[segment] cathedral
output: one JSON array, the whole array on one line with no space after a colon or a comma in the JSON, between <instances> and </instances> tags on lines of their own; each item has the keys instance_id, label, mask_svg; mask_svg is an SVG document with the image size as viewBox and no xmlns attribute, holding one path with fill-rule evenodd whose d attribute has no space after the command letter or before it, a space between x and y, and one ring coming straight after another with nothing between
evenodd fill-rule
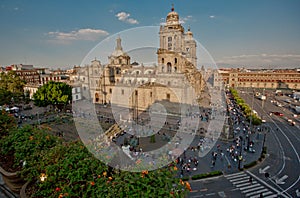
<instances>
[{"instance_id":1,"label":"cathedral","mask_svg":"<svg viewBox=\"0 0 300 198\"><path fill-rule=\"evenodd\" d=\"M131 58L123 49L120 35L116 40L115 49L108 58L108 64L102 66L99 60L93 60L91 64L78 73L78 78L82 85L83 90L94 103L103 104L112 104L131 108L135 107L139 110L145 110L154 103L158 101L163 101L171 103L175 103L193 105L198 104L197 100L204 88L205 84L201 73L197 68L197 58L196 54L197 46L190 28L186 31L180 22L178 13L172 8L166 18L166 22L160 26L159 35L159 47L157 50L157 64L153 66L141 65L135 62L131 63Z\"/></svg>"}]
</instances>

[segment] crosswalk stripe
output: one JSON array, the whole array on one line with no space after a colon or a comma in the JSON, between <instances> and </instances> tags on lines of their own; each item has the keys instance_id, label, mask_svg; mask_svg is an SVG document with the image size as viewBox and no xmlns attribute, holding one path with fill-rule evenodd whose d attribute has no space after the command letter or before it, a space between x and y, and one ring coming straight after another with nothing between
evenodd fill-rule
<instances>
[{"instance_id":1,"label":"crosswalk stripe","mask_svg":"<svg viewBox=\"0 0 300 198\"><path fill-rule=\"evenodd\" d=\"M228 175L224 175L225 179L226 178L237 175L244 174L244 172L237 172L239 173L235 173Z\"/></svg>"},{"instance_id":2,"label":"crosswalk stripe","mask_svg":"<svg viewBox=\"0 0 300 198\"><path fill-rule=\"evenodd\" d=\"M235 185L237 186L235 187L239 187L238 188L243 186L250 185L251 185L251 183L249 182L246 183L242 184ZM253 181L252 184L254 184L258 183L256 182L258 181Z\"/></svg>"},{"instance_id":3,"label":"crosswalk stripe","mask_svg":"<svg viewBox=\"0 0 300 198\"><path fill-rule=\"evenodd\" d=\"M258 182L257 184L251 185L244 187L238 189L243 190L245 190L249 188L254 188L252 187L260 186L260 184Z\"/></svg>"},{"instance_id":4,"label":"crosswalk stripe","mask_svg":"<svg viewBox=\"0 0 300 198\"><path fill-rule=\"evenodd\" d=\"M249 177L247 176L238 178L230 179L228 180L231 182L232 182L244 179L249 179Z\"/></svg>"},{"instance_id":5,"label":"crosswalk stripe","mask_svg":"<svg viewBox=\"0 0 300 198\"><path fill-rule=\"evenodd\" d=\"M242 174L236 175L228 177L225 178L229 179L232 179L246 176L248 175L244 173Z\"/></svg>"},{"instance_id":6,"label":"crosswalk stripe","mask_svg":"<svg viewBox=\"0 0 300 198\"><path fill-rule=\"evenodd\" d=\"M246 194L246 197L248 197L252 195L259 194L263 192L267 191L269 190L265 188L263 189L262 190L249 193Z\"/></svg>"},{"instance_id":7,"label":"crosswalk stripe","mask_svg":"<svg viewBox=\"0 0 300 198\"><path fill-rule=\"evenodd\" d=\"M263 185L262 182L258 182L259 179L257 179L251 174L247 172L239 172L234 174L223 176L228 179L227 180L231 182L233 186L234 186L242 192L245 196L245 197L256 198L260 198L261 194L264 198L273 198L277 197L277 194L276 194L268 188L270 186L266 185ZM251 176L253 177L251 183L250 180Z\"/></svg>"},{"instance_id":8,"label":"crosswalk stripe","mask_svg":"<svg viewBox=\"0 0 300 198\"><path fill-rule=\"evenodd\" d=\"M241 192L243 193L248 193L249 192L258 190L264 188L264 186L258 186L258 187L249 189L247 190Z\"/></svg>"},{"instance_id":9,"label":"crosswalk stripe","mask_svg":"<svg viewBox=\"0 0 300 198\"><path fill-rule=\"evenodd\" d=\"M276 194L271 195L263 198L271 198L278 197L278 195Z\"/></svg>"},{"instance_id":10,"label":"crosswalk stripe","mask_svg":"<svg viewBox=\"0 0 300 198\"><path fill-rule=\"evenodd\" d=\"M262 194L264 198L267 194L268 195L273 194L272 197L274 195L273 192L269 191L266 192ZM260 193L259 195L255 195L250 197L251 198L260 198Z\"/></svg>"},{"instance_id":11,"label":"crosswalk stripe","mask_svg":"<svg viewBox=\"0 0 300 198\"><path fill-rule=\"evenodd\" d=\"M269 195L274 193L270 191L265 192L267 193L263 193L263 196Z\"/></svg>"},{"instance_id":12,"label":"crosswalk stripe","mask_svg":"<svg viewBox=\"0 0 300 198\"><path fill-rule=\"evenodd\" d=\"M249 182L249 179L243 179L245 180L235 181L237 182L232 182L233 186L234 185L242 183Z\"/></svg>"}]
</instances>

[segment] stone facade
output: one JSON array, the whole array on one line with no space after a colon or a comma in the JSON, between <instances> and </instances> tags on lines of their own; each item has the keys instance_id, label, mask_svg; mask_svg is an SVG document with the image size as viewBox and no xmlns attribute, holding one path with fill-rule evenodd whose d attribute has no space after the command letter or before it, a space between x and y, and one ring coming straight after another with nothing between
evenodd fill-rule
<instances>
[{"instance_id":1,"label":"stone facade","mask_svg":"<svg viewBox=\"0 0 300 198\"><path fill-rule=\"evenodd\" d=\"M171 12L167 15L166 24L161 26L159 31L160 41L160 45L157 51L157 65L153 66L147 66L141 65L135 62L131 64L130 59L132 58L123 50L120 37L116 39L116 45L115 49L109 57L108 64L102 66L99 60L93 60L91 65L84 67L78 73L77 79L82 84L83 90L83 95L87 98L91 98L93 102L103 104L112 103L116 105L127 107L136 107L140 110L146 109L156 101L167 101L175 103L196 104L199 97L205 85L201 72L197 70L196 43L190 28L186 33L183 26L179 22L179 16L172 7Z\"/></svg>"},{"instance_id":2,"label":"stone facade","mask_svg":"<svg viewBox=\"0 0 300 198\"><path fill-rule=\"evenodd\" d=\"M230 87L258 88L273 89L287 89L300 90L300 72L295 69L284 69L264 70L234 69L221 69L214 71L214 86L221 86L223 82L225 86Z\"/></svg>"}]
</instances>

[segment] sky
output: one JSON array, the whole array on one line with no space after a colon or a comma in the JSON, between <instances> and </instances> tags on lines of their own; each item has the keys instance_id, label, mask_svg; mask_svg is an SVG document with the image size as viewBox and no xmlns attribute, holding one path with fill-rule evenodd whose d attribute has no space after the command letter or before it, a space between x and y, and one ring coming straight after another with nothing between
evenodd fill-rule
<instances>
[{"instance_id":1,"label":"sky","mask_svg":"<svg viewBox=\"0 0 300 198\"><path fill-rule=\"evenodd\" d=\"M37 67L64 68L70 68L76 65L80 65L93 48L106 39L116 35L120 36L129 29L152 26L158 26L163 23L173 4L185 29L191 28L195 39L207 50L219 67L226 66L240 66L260 68L273 68L300 67L300 0L251 0L246 1L234 0L227 1L221 0L200 1L196 0L183 0L163 1L159 0L145 1L138 0L122 1L111 0L107 1L91 0L87 1L79 0L56 0L48 1L32 0L28 1L22 0L0 0L0 65L5 66L13 64L32 64ZM101 48L107 54L111 53L114 49L113 45ZM130 49L130 44L124 40L122 44L125 51ZM153 47L157 45L158 31L156 36L154 32ZM135 35L147 41L146 34ZM99 58L101 62L107 62L99 55L95 54L95 58Z\"/></svg>"}]
</instances>

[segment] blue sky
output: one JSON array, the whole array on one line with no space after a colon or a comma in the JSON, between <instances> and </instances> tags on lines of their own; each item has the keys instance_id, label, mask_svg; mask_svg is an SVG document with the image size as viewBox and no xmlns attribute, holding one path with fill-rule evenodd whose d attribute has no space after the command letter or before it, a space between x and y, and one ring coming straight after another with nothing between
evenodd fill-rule
<instances>
[{"instance_id":1,"label":"blue sky","mask_svg":"<svg viewBox=\"0 0 300 198\"><path fill-rule=\"evenodd\" d=\"M106 38L119 32L132 28L144 26L155 26L163 22L173 3L186 29L190 26L196 40L200 42L210 53L220 67L224 64L257 67L261 66L266 67L300 67L300 0L251 0L246 1L234 0L227 1L223 0L198 1L186 0L163 1L159 0L149 1L134 0L128 1L105 1L61 0L44 1L32 0L28 1L0 0L0 43L1 47L0 60L0 65L4 66L12 64L24 63L55 68L59 67L64 68L79 65L89 51L101 41ZM128 44L123 42L124 50ZM114 49L104 49L109 52Z\"/></svg>"}]
</instances>

